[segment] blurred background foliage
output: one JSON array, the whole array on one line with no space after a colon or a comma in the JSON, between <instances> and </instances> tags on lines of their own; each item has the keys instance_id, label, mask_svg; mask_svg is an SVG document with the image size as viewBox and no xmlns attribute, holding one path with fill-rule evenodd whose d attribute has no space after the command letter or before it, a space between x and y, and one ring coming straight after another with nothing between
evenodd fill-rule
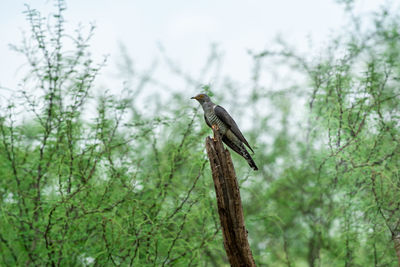
<instances>
[{"instance_id":1,"label":"blurred background foliage","mask_svg":"<svg viewBox=\"0 0 400 267\"><path fill-rule=\"evenodd\" d=\"M20 45L13 45L12 49L25 55L29 70L16 95L2 103L0 115L0 240L1 266L228 266L221 235L213 185L204 147L205 137L211 133L204 123L201 107L188 98L203 90L232 113L255 149L254 157L260 170L254 173L239 156L232 155L239 180L251 248L258 266L397 266L400 255L399 99L400 51L399 15L384 7L369 17L356 17L352 11L352 1L340 1L352 19L345 31L334 36L319 55L299 54L294 47L280 39L275 50L248 51L254 62L253 75L249 87L236 83L233 77L219 77L222 59L216 46L211 46L210 55L197 78L187 74L165 54L164 59L173 74L187 83L186 90L179 93L169 93L174 84L166 84L153 77L151 69L142 72L135 70L127 49L121 46L121 60L117 68L124 85L118 94L95 90L93 83L106 62L93 62L88 43L94 31L93 27L86 31L79 29L72 35L64 31L64 1L58 0L54 12L47 20L36 10L28 7L25 13L32 29ZM274 75L277 86L273 88L265 83L265 77ZM205 76L210 74L215 82L203 87Z\"/></svg>"}]
</instances>

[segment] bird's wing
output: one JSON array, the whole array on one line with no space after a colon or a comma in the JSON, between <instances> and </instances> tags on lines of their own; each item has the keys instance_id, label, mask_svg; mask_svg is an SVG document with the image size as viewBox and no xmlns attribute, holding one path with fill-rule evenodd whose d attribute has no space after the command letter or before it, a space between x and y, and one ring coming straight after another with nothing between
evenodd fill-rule
<instances>
[{"instance_id":1,"label":"bird's wing","mask_svg":"<svg viewBox=\"0 0 400 267\"><path fill-rule=\"evenodd\" d=\"M242 155L240 148L230 140L227 136L223 136L222 139L223 142L227 145L233 150L240 155Z\"/></svg>"},{"instance_id":2,"label":"bird's wing","mask_svg":"<svg viewBox=\"0 0 400 267\"><path fill-rule=\"evenodd\" d=\"M239 147L231 141L229 140L227 136L223 135L225 136L222 136L222 141L226 144L233 150L240 155L241 155L241 152ZM204 118L205 120L207 125L211 128L212 128L212 126L209 122L206 116L204 114Z\"/></svg>"},{"instance_id":3,"label":"bird's wing","mask_svg":"<svg viewBox=\"0 0 400 267\"><path fill-rule=\"evenodd\" d=\"M252 149L238 127L236 123L226 110L222 107L218 105L214 107L214 111L216 115L222 122L226 124L231 131L238 137L238 139L248 146L253 153L254 153L253 149Z\"/></svg>"}]
</instances>

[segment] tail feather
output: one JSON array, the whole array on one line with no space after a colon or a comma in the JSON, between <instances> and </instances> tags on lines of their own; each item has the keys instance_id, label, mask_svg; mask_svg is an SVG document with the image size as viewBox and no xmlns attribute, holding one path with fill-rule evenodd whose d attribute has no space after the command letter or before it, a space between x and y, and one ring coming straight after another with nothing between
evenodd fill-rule
<instances>
[{"instance_id":1,"label":"tail feather","mask_svg":"<svg viewBox=\"0 0 400 267\"><path fill-rule=\"evenodd\" d=\"M227 145L233 150L244 158L248 163L250 167L254 170L258 170L258 168L255 163L251 156L244 146L242 142L240 142L240 146L239 146L234 143L229 139L225 136L222 137L223 142Z\"/></svg>"},{"instance_id":2,"label":"tail feather","mask_svg":"<svg viewBox=\"0 0 400 267\"><path fill-rule=\"evenodd\" d=\"M256 171L258 170L258 168L255 163L254 161L246 149L243 147L242 151L242 155L246 160L251 168Z\"/></svg>"}]
</instances>

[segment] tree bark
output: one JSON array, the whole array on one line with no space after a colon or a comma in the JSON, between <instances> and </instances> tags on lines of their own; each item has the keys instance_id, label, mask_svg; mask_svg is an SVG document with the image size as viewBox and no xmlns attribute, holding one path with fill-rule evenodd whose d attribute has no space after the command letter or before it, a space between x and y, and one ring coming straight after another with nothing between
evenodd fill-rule
<instances>
[{"instance_id":1,"label":"tree bark","mask_svg":"<svg viewBox=\"0 0 400 267\"><path fill-rule=\"evenodd\" d=\"M223 147L221 138L217 130L213 128L214 134L214 139L206 137L206 148L210 162L217 200L218 210L223 235L224 245L230 263L232 267L256 266L254 260L248 241L247 232L244 222L244 218L239 188L234 168L229 151Z\"/></svg>"},{"instance_id":2,"label":"tree bark","mask_svg":"<svg viewBox=\"0 0 400 267\"><path fill-rule=\"evenodd\" d=\"M393 237L394 247L398 258L398 262L399 266L400 267L400 233L395 234L397 235L393 235Z\"/></svg>"}]
</instances>

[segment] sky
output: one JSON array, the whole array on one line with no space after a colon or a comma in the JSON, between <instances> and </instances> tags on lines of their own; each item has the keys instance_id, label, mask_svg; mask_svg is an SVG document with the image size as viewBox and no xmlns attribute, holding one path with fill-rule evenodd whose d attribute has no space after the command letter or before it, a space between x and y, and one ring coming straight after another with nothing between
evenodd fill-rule
<instances>
[{"instance_id":1,"label":"sky","mask_svg":"<svg viewBox=\"0 0 400 267\"><path fill-rule=\"evenodd\" d=\"M115 78L115 67L120 54L120 45L124 44L137 69L145 69L161 58L160 43L167 55L183 69L189 73L198 73L208 56L211 44L217 44L218 48L223 54L223 74L234 78L239 82L249 81L251 74L251 58L248 54L248 50L260 51L270 46L279 34L299 49L306 51L310 39L317 44L322 44L334 33L340 30L345 24L343 7L331 0L282 0L278 1L266 0L248 0L188 1L176 0L162 1L148 0L144 1L126 0L67 0L67 10L64 16L71 31L80 23L87 25L93 22L97 27L91 45L91 50L96 58L107 54L110 58L99 82L109 87L120 88L122 82ZM44 15L55 11L54 2L47 0L0 0L0 86L15 89L22 74L20 66L24 63L23 57L9 50L8 44L19 44L23 31L30 31L23 12L26 4L40 11ZM376 0L357 0L358 13L374 11L384 1ZM160 70L158 75L168 84L174 84L173 76L164 70Z\"/></svg>"}]
</instances>

